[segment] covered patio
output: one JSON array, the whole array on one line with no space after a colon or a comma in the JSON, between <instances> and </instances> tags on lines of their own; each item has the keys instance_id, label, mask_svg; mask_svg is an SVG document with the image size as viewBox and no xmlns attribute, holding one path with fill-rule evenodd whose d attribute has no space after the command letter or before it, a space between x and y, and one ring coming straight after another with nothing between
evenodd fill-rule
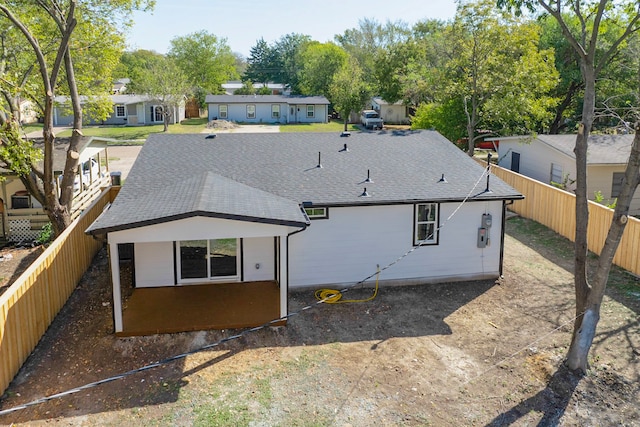
<instances>
[{"instance_id":1,"label":"covered patio","mask_svg":"<svg viewBox=\"0 0 640 427\"><path fill-rule=\"evenodd\" d=\"M181 332L198 330L240 328L259 326L280 317L280 287L276 280L264 281L239 282L148 288L136 288L124 304L122 331L116 332L117 337ZM274 325L285 325L285 320Z\"/></svg>"}]
</instances>

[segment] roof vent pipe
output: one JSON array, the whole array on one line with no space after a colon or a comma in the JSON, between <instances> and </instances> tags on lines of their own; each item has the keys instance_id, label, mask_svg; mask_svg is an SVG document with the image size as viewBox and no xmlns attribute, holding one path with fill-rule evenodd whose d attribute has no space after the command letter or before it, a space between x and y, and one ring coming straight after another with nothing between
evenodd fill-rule
<instances>
[{"instance_id":1,"label":"roof vent pipe","mask_svg":"<svg viewBox=\"0 0 640 427\"><path fill-rule=\"evenodd\" d=\"M363 193L359 196L362 197L371 197L369 193L368 194L367 189L365 186Z\"/></svg>"},{"instance_id":2,"label":"roof vent pipe","mask_svg":"<svg viewBox=\"0 0 640 427\"><path fill-rule=\"evenodd\" d=\"M321 152L318 152L318 162L316 168L323 168L322 164L321 163Z\"/></svg>"},{"instance_id":3,"label":"roof vent pipe","mask_svg":"<svg viewBox=\"0 0 640 427\"><path fill-rule=\"evenodd\" d=\"M373 181L370 177L370 171L368 168L367 173L367 177L365 181L363 182L368 183L373 183ZM366 189L365 190L366 192Z\"/></svg>"},{"instance_id":4,"label":"roof vent pipe","mask_svg":"<svg viewBox=\"0 0 640 427\"><path fill-rule=\"evenodd\" d=\"M490 186L491 163L491 157L492 157L491 153L488 153L487 160L487 179L486 188L484 192L487 193L491 193Z\"/></svg>"},{"instance_id":5,"label":"roof vent pipe","mask_svg":"<svg viewBox=\"0 0 640 427\"><path fill-rule=\"evenodd\" d=\"M216 138L217 135L215 134L210 134L206 136L205 139L212 139Z\"/></svg>"},{"instance_id":6,"label":"roof vent pipe","mask_svg":"<svg viewBox=\"0 0 640 427\"><path fill-rule=\"evenodd\" d=\"M348 131L345 131L341 132L340 136L343 137L350 137L351 135L352 134Z\"/></svg>"},{"instance_id":7,"label":"roof vent pipe","mask_svg":"<svg viewBox=\"0 0 640 427\"><path fill-rule=\"evenodd\" d=\"M338 151L340 152L348 152L349 150L347 144L345 143L343 148Z\"/></svg>"},{"instance_id":8,"label":"roof vent pipe","mask_svg":"<svg viewBox=\"0 0 640 427\"><path fill-rule=\"evenodd\" d=\"M438 182L441 183L448 183L448 182L445 177L445 176L444 172Z\"/></svg>"}]
</instances>

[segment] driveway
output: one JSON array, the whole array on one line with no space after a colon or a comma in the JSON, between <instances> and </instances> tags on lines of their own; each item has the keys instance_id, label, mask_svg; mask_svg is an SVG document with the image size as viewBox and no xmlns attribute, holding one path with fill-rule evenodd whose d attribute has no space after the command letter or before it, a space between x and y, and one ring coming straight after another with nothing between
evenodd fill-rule
<instances>
[{"instance_id":1,"label":"driveway","mask_svg":"<svg viewBox=\"0 0 640 427\"><path fill-rule=\"evenodd\" d=\"M112 172L117 171L121 172L121 179L124 180L127 176L141 149L142 149L142 145L138 145L134 146L109 146L107 149L109 165L109 170Z\"/></svg>"}]
</instances>

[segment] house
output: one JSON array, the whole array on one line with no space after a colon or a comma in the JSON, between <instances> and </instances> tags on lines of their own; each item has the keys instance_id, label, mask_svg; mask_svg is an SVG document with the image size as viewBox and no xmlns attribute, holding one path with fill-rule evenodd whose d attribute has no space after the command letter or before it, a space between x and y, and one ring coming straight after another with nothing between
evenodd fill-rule
<instances>
[{"instance_id":1,"label":"house","mask_svg":"<svg viewBox=\"0 0 640 427\"><path fill-rule=\"evenodd\" d=\"M41 204L29 193L17 174L7 169L0 169L0 213L1 217L0 226L0 239L13 242L30 241L37 239L42 227L50 221ZM74 187L74 200L72 218L78 216L84 208L99 195L102 188L108 187L111 183L108 165L107 142L99 138L92 138L84 137L79 152L78 172ZM57 184L65 166L68 146L68 140L58 139L54 146L53 166ZM43 143L36 141L33 146L40 147Z\"/></svg>"},{"instance_id":2,"label":"house","mask_svg":"<svg viewBox=\"0 0 640 427\"><path fill-rule=\"evenodd\" d=\"M576 175L574 150L576 134L560 135L515 136L499 138L498 153L499 165L503 167L548 184L555 183L570 191L575 190L575 179ZM633 141L634 135L593 135L589 135L587 158L587 193L589 198L594 200L598 192L607 203L612 203L619 193L622 180ZM636 191L630 207L630 215L640 215L640 195Z\"/></svg>"},{"instance_id":3,"label":"house","mask_svg":"<svg viewBox=\"0 0 640 427\"><path fill-rule=\"evenodd\" d=\"M410 120L409 108L401 101L390 103L379 97L375 97L371 99L370 108L377 111L385 124L410 124L411 118Z\"/></svg>"},{"instance_id":4,"label":"house","mask_svg":"<svg viewBox=\"0 0 640 427\"><path fill-rule=\"evenodd\" d=\"M164 120L163 109L161 102L147 95L123 94L110 95L111 102L113 103L113 111L109 117L103 121L96 121L89 117L87 121L88 125L143 125L162 124ZM53 118L55 126L66 126L72 124L73 120L73 115L70 109L69 98L65 96L57 96L54 101L54 111ZM170 118L170 124L176 124L185 119L185 104L184 99L179 105L174 108ZM84 104L88 101L87 97L81 97L81 103Z\"/></svg>"},{"instance_id":5,"label":"house","mask_svg":"<svg viewBox=\"0 0 640 427\"><path fill-rule=\"evenodd\" d=\"M266 87L270 89L272 95L290 95L290 90L285 85L281 83L276 83L270 82L265 84L261 83L253 83L253 88L256 90ZM239 81L229 81L221 85L223 89L227 95L234 95L236 91L243 87L243 82Z\"/></svg>"},{"instance_id":6,"label":"house","mask_svg":"<svg viewBox=\"0 0 640 427\"><path fill-rule=\"evenodd\" d=\"M328 123L329 115L328 110L329 102L324 96L296 96L274 95L207 95L205 101L208 107L208 121L217 119L248 123Z\"/></svg>"},{"instance_id":7,"label":"house","mask_svg":"<svg viewBox=\"0 0 640 427\"><path fill-rule=\"evenodd\" d=\"M112 87L112 94L123 94L127 91L127 87L131 82L132 81L128 78L122 78L115 80Z\"/></svg>"},{"instance_id":8,"label":"house","mask_svg":"<svg viewBox=\"0 0 640 427\"><path fill-rule=\"evenodd\" d=\"M435 131L401 132L356 133L347 138L327 133L291 133L195 135L150 134L113 205L86 231L107 240L111 259L116 334L127 335L185 330L255 326L287 314L288 289L344 286L355 283L376 272L376 265L385 266L412 247L421 246L380 276L380 283L415 284L497 278L502 270L505 208L509 201L524 197L496 177L485 179L485 169ZM123 314L121 279L119 254L124 250L132 252L134 288ZM275 307L268 317L252 318L255 312L267 306ZM224 312L226 317L207 323L202 318ZM172 322L164 328L148 323L151 316L158 322ZM179 324L191 312L199 312L199 316ZM177 308L178 302L190 301L188 310ZM196 293L219 292L214 298ZM144 327L136 328L135 322L147 322ZM163 306L151 303L163 297Z\"/></svg>"}]
</instances>

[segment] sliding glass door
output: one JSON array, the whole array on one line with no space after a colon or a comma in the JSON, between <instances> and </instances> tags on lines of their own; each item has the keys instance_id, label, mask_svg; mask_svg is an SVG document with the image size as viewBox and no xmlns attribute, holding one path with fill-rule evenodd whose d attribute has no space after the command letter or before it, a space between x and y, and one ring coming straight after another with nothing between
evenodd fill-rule
<instances>
[{"instance_id":1,"label":"sliding glass door","mask_svg":"<svg viewBox=\"0 0 640 427\"><path fill-rule=\"evenodd\" d=\"M197 240L179 241L178 246L179 250L177 255L178 273L179 283L200 282L208 280L233 281L238 279L239 263L239 256L238 252L239 248L238 239L213 239L209 240Z\"/></svg>"}]
</instances>

